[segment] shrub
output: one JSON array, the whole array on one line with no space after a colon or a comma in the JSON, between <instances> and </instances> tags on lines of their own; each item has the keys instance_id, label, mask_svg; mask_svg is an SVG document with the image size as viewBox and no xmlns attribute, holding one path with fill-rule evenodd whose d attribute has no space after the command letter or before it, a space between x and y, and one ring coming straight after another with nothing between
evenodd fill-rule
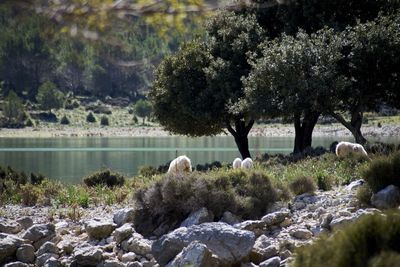
<instances>
[{"instance_id":1,"label":"shrub","mask_svg":"<svg viewBox=\"0 0 400 267\"><path fill-rule=\"evenodd\" d=\"M357 190L356 197L361 204L366 205L370 205L370 201L373 194L373 193L370 187L366 184L364 184Z\"/></svg>"},{"instance_id":2,"label":"shrub","mask_svg":"<svg viewBox=\"0 0 400 267\"><path fill-rule=\"evenodd\" d=\"M35 206L38 201L39 197L42 195L40 189L37 187L31 184L25 184L27 185L22 185L21 188L22 204L26 206Z\"/></svg>"},{"instance_id":3,"label":"shrub","mask_svg":"<svg viewBox=\"0 0 400 267\"><path fill-rule=\"evenodd\" d=\"M24 107L21 100L14 91L10 91L8 95L5 99L4 103L2 107L3 114L7 119L8 124L11 125L17 123L17 124L23 122L25 115Z\"/></svg>"},{"instance_id":4,"label":"shrub","mask_svg":"<svg viewBox=\"0 0 400 267\"><path fill-rule=\"evenodd\" d=\"M120 186L124 185L125 181L125 177L122 175L116 172L111 172L111 171L107 169L108 170L102 170L89 175L83 178L84 183L89 187L93 187L99 185L104 185L109 187Z\"/></svg>"},{"instance_id":5,"label":"shrub","mask_svg":"<svg viewBox=\"0 0 400 267\"><path fill-rule=\"evenodd\" d=\"M92 123L96 122L96 118L94 116L92 112L89 112L89 113L86 118L86 121L90 123Z\"/></svg>"},{"instance_id":6,"label":"shrub","mask_svg":"<svg viewBox=\"0 0 400 267\"><path fill-rule=\"evenodd\" d=\"M36 98L40 106L43 110L48 110L61 108L62 107L64 95L59 91L54 83L50 82L44 82L38 89L38 93Z\"/></svg>"},{"instance_id":7,"label":"shrub","mask_svg":"<svg viewBox=\"0 0 400 267\"><path fill-rule=\"evenodd\" d=\"M109 124L109 120L107 116L102 116L101 119L100 124L104 126L108 126Z\"/></svg>"},{"instance_id":8,"label":"shrub","mask_svg":"<svg viewBox=\"0 0 400 267\"><path fill-rule=\"evenodd\" d=\"M29 118L28 118L25 123L25 126L28 127L33 127L34 125L31 119Z\"/></svg>"},{"instance_id":9,"label":"shrub","mask_svg":"<svg viewBox=\"0 0 400 267\"><path fill-rule=\"evenodd\" d=\"M363 176L366 181L372 190L375 193L386 187L390 185L400 186L400 152L397 152L389 156L384 156L374 159L370 164L363 172Z\"/></svg>"},{"instance_id":10,"label":"shrub","mask_svg":"<svg viewBox=\"0 0 400 267\"><path fill-rule=\"evenodd\" d=\"M320 239L315 241L312 245L298 248L293 266L298 267L317 267L350 266L354 267L375 266L398 266L399 261L400 246L398 241L400 240L400 213L392 211L384 215L378 214L364 216L349 226L337 232L331 237L325 236Z\"/></svg>"},{"instance_id":11,"label":"shrub","mask_svg":"<svg viewBox=\"0 0 400 267\"><path fill-rule=\"evenodd\" d=\"M69 125L70 123L69 119L65 116L67 115L65 115L61 118L60 123L60 124L65 125Z\"/></svg>"},{"instance_id":12,"label":"shrub","mask_svg":"<svg viewBox=\"0 0 400 267\"><path fill-rule=\"evenodd\" d=\"M37 175L33 173L32 172L30 178L31 184L36 185L41 184L45 179L45 177L41 174L37 174Z\"/></svg>"},{"instance_id":13,"label":"shrub","mask_svg":"<svg viewBox=\"0 0 400 267\"><path fill-rule=\"evenodd\" d=\"M195 169L198 171L206 171L211 170L215 168L217 169L222 167L222 166L221 162L217 161L215 161L211 163L205 163L204 165L198 164L196 165Z\"/></svg>"},{"instance_id":14,"label":"shrub","mask_svg":"<svg viewBox=\"0 0 400 267\"><path fill-rule=\"evenodd\" d=\"M318 175L317 173L317 183L318 189L325 191L331 190L333 188L335 180L331 175L323 174L319 173Z\"/></svg>"},{"instance_id":15,"label":"shrub","mask_svg":"<svg viewBox=\"0 0 400 267\"><path fill-rule=\"evenodd\" d=\"M160 173L155 167L151 166L141 166L139 169L139 170L138 174L144 177L151 177L155 175L160 174Z\"/></svg>"},{"instance_id":16,"label":"shrub","mask_svg":"<svg viewBox=\"0 0 400 267\"><path fill-rule=\"evenodd\" d=\"M135 229L145 235L155 234L160 235L165 233L179 225L190 213L199 209L205 207L214 214L217 220L220 218L225 211L229 211L246 219L253 218L257 218L265 213L270 206L277 200L277 194L269 179L264 173L256 172L245 172L241 170L228 170L226 171L215 171L207 173L194 172L182 178L166 175L147 188L143 188L137 191L134 196L137 207L135 225ZM152 232L159 228L155 233Z\"/></svg>"},{"instance_id":17,"label":"shrub","mask_svg":"<svg viewBox=\"0 0 400 267\"><path fill-rule=\"evenodd\" d=\"M314 193L316 189L316 186L314 181L311 177L307 176L300 176L291 182L289 185L290 190L296 195L300 195L306 193Z\"/></svg>"},{"instance_id":18,"label":"shrub","mask_svg":"<svg viewBox=\"0 0 400 267\"><path fill-rule=\"evenodd\" d=\"M64 104L65 109L72 110L79 107L79 102L77 100L67 99Z\"/></svg>"},{"instance_id":19,"label":"shrub","mask_svg":"<svg viewBox=\"0 0 400 267\"><path fill-rule=\"evenodd\" d=\"M138 124L138 120L137 116L133 116L133 122L134 124Z\"/></svg>"}]
</instances>

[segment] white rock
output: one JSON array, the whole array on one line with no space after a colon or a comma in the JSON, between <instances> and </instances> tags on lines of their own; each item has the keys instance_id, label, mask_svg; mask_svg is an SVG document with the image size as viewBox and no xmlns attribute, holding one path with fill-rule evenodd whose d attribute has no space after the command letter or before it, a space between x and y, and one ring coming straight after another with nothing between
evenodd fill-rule
<instances>
[{"instance_id":1,"label":"white rock","mask_svg":"<svg viewBox=\"0 0 400 267\"><path fill-rule=\"evenodd\" d=\"M290 231L290 235L296 238L304 240L307 240L311 238L313 234L312 233L312 232L306 229L293 229Z\"/></svg>"},{"instance_id":2,"label":"white rock","mask_svg":"<svg viewBox=\"0 0 400 267\"><path fill-rule=\"evenodd\" d=\"M197 225L206 222L212 222L214 218L214 214L213 216L212 212L208 211L207 208L204 207L192 213L181 223L180 227L188 227L193 225Z\"/></svg>"},{"instance_id":3,"label":"white rock","mask_svg":"<svg viewBox=\"0 0 400 267\"><path fill-rule=\"evenodd\" d=\"M114 214L113 219L114 223L119 227L126 223L132 223L134 219L134 213L135 213L133 208L125 208L119 210Z\"/></svg>"}]
</instances>

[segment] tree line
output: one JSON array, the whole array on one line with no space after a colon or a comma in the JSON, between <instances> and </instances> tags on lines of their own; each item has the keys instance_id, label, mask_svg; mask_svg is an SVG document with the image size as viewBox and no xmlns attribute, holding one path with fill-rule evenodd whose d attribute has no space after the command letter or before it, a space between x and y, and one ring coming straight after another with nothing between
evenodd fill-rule
<instances>
[{"instance_id":1,"label":"tree line","mask_svg":"<svg viewBox=\"0 0 400 267\"><path fill-rule=\"evenodd\" d=\"M253 5L234 12L223 11L211 19L206 26L206 41L194 40L183 45L177 53L165 58L155 72L155 80L150 92L155 114L162 125L172 132L191 136L214 135L226 130L232 134L243 158L250 157L247 136L255 121L261 118L271 118L282 117L292 122L295 129L294 153L300 153L312 145L312 133L320 115L330 115L350 130L356 141L364 145L366 141L360 130L365 111L375 109L383 101L399 108L400 102L399 74L400 66L400 18L398 1L362 1L350 0L336 1L302 0L285 1L281 4L272 6L264 5L267 1L259 0Z\"/></svg>"}]
</instances>

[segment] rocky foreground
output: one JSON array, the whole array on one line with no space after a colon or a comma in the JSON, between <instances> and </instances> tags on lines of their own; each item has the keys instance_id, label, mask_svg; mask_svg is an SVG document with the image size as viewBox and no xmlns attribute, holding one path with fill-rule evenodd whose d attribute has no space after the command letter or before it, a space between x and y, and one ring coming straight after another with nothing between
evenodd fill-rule
<instances>
[{"instance_id":1,"label":"rocky foreground","mask_svg":"<svg viewBox=\"0 0 400 267\"><path fill-rule=\"evenodd\" d=\"M78 221L53 215L50 207L36 207L6 206L1 208L0 231L0 263L8 267L15 266L118 266L140 267L163 266L196 266L200 267L225 266L286 266L293 258L295 248L311 242L319 235L339 228L355 220L360 216L381 211L373 208L361 208L355 197L356 188L361 185L363 181L357 181L347 186L324 192L318 192L314 195L304 194L296 197L289 203L277 203L271 212L258 220L241 221L233 214L226 212L220 222L213 222L213 215L204 208L192 214L182 223L181 227L163 236L145 238L134 230L132 222L134 213L133 207L95 207L86 210Z\"/></svg>"}]
</instances>

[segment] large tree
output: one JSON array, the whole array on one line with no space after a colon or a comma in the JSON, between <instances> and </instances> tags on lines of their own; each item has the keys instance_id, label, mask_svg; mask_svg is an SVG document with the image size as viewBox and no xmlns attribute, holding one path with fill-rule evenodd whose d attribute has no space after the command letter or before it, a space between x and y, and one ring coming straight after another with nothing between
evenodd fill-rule
<instances>
[{"instance_id":1,"label":"large tree","mask_svg":"<svg viewBox=\"0 0 400 267\"><path fill-rule=\"evenodd\" d=\"M329 97L333 94L335 89L340 89L346 86L347 82L345 77L339 73L337 66L342 57L340 52L341 40L332 30L325 29L311 35L301 31L294 37L285 35L281 38L266 42L262 46L262 57L253 60L252 64L253 68L249 76L245 81L246 89L246 97L243 106L265 117L285 117L294 121L295 133L295 140L293 152L298 153L311 146L312 142L312 133L320 114L324 112L324 107L329 101Z\"/></svg>"},{"instance_id":2,"label":"large tree","mask_svg":"<svg viewBox=\"0 0 400 267\"><path fill-rule=\"evenodd\" d=\"M178 53L163 60L156 72L155 81L150 93L154 108L155 115L166 129L175 133L193 136L212 135L218 134L226 129L232 134L243 158L250 157L247 135L253 126L255 117L244 109L238 110L232 109L244 95L241 78L247 76L251 68L247 60L247 53L256 50L258 45L263 38L263 31L256 21L254 16L248 15L236 15L231 12L224 12L214 17L207 26L208 39L206 43L199 43L193 42L185 45Z\"/></svg>"}]
</instances>

